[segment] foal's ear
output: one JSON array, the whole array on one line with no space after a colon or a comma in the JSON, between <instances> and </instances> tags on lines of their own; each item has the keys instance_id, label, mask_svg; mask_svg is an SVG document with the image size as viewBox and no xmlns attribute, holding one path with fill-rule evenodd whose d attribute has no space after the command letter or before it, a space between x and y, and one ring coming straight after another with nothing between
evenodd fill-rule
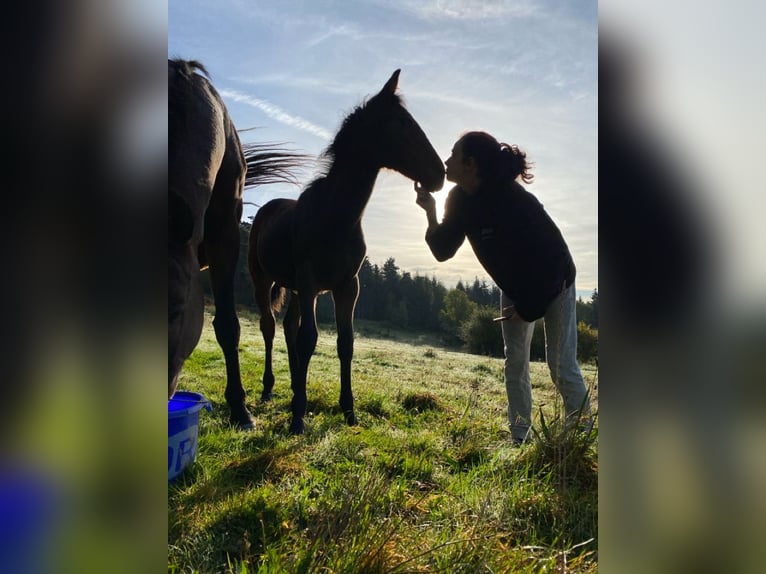
<instances>
[{"instance_id":1,"label":"foal's ear","mask_svg":"<svg viewBox=\"0 0 766 574\"><path fill-rule=\"evenodd\" d=\"M394 94L398 86L398 82L399 76L401 70L397 68L385 85L381 91L381 93L387 93Z\"/></svg>"}]
</instances>

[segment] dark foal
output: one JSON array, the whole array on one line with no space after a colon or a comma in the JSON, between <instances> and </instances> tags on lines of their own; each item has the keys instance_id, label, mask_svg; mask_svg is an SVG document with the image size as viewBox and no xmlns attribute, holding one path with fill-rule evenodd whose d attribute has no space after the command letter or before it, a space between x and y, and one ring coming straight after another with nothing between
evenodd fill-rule
<instances>
[{"instance_id":1,"label":"dark foal","mask_svg":"<svg viewBox=\"0 0 766 574\"><path fill-rule=\"evenodd\" d=\"M406 109L396 92L399 74L397 69L380 92L349 114L324 155L327 166L325 174L311 182L297 200L277 199L270 201L259 210L252 224L249 249L249 266L261 315L260 324L266 351L262 399L270 401L274 384L272 353L275 330L274 312L281 304L285 289L292 292L284 320L293 394L290 432L298 434L304 431L303 418L307 407L306 385L308 366L316 346L317 332L315 305L318 294L330 291L334 300L341 385L340 406L349 426L357 423L351 384L351 365L353 353L353 314L359 291L358 272L367 251L361 224L363 212L371 195L379 171L383 168L394 169L428 191L440 190L444 181L443 163L421 128Z\"/></svg>"}]
</instances>

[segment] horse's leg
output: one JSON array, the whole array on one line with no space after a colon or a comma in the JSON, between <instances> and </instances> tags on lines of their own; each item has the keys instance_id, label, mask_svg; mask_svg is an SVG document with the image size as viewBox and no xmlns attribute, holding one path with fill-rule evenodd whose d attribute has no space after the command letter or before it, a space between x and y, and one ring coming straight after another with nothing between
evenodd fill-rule
<instances>
[{"instance_id":1,"label":"horse's leg","mask_svg":"<svg viewBox=\"0 0 766 574\"><path fill-rule=\"evenodd\" d=\"M263 388L261 396L261 401L268 401L272 399L272 390L275 382L272 364L273 343L275 335L275 319L271 299L272 281L264 277L263 270L251 264L250 271L254 286L256 303L260 312L260 319L259 324L265 347L265 354L263 380Z\"/></svg>"},{"instance_id":2,"label":"horse's leg","mask_svg":"<svg viewBox=\"0 0 766 574\"><path fill-rule=\"evenodd\" d=\"M303 418L305 414L307 405L306 383L309 363L315 349L318 336L316 321L316 292L311 289L304 289L299 291L298 295L300 311L300 324L298 328L296 340L296 369L292 372L291 383L293 394L291 406L293 416L289 431L293 434L302 434L304 430Z\"/></svg>"},{"instance_id":3,"label":"horse's leg","mask_svg":"<svg viewBox=\"0 0 766 574\"><path fill-rule=\"evenodd\" d=\"M243 429L249 429L254 428L254 421L247 408L245 402L246 394L241 381L238 349L240 334L240 325L235 311L233 295L233 276L229 273L228 268L221 270L216 270L211 259L210 270L215 302L215 316L213 322L216 338L224 353L227 377L225 396L230 409L230 422L234 425Z\"/></svg>"},{"instance_id":4,"label":"horse's leg","mask_svg":"<svg viewBox=\"0 0 766 574\"><path fill-rule=\"evenodd\" d=\"M232 213L231 219L219 227L213 236L204 240L205 252L208 257L215 307L214 327L216 338L224 353L227 376L225 396L230 409L230 423L242 429L254 429L254 420L246 407L245 400L246 394L241 381L238 349L240 334L240 325L236 314L234 300L234 279L238 257L240 240L238 218Z\"/></svg>"},{"instance_id":5,"label":"horse's leg","mask_svg":"<svg viewBox=\"0 0 766 574\"><path fill-rule=\"evenodd\" d=\"M351 366L353 355L354 336L353 329L353 317L355 305L359 294L359 285L358 276L355 277L338 288L333 290L337 331L337 351L340 362L341 387L339 404L348 425L357 425L357 419L354 412L354 402L351 383Z\"/></svg>"}]
</instances>

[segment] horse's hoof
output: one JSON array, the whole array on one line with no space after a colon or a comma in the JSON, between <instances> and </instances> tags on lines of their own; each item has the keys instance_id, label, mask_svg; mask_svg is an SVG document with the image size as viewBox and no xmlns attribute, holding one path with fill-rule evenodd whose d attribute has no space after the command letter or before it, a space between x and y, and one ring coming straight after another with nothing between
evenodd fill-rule
<instances>
[{"instance_id":1,"label":"horse's hoof","mask_svg":"<svg viewBox=\"0 0 766 574\"><path fill-rule=\"evenodd\" d=\"M270 390L269 392L263 391L261 397L261 401L264 402L270 402L273 398L273 394Z\"/></svg>"},{"instance_id":2,"label":"horse's hoof","mask_svg":"<svg viewBox=\"0 0 766 574\"><path fill-rule=\"evenodd\" d=\"M290 425L289 432L293 435L300 435L304 433L304 425L303 420L299 419L293 419Z\"/></svg>"},{"instance_id":3,"label":"horse's hoof","mask_svg":"<svg viewBox=\"0 0 766 574\"><path fill-rule=\"evenodd\" d=\"M358 420L354 412L353 411L348 413L344 413L346 422L348 426L354 426L358 425Z\"/></svg>"},{"instance_id":4,"label":"horse's hoof","mask_svg":"<svg viewBox=\"0 0 766 574\"><path fill-rule=\"evenodd\" d=\"M231 425L238 430L246 431L250 431L255 430L256 426L255 420L248 412L246 416L235 418L233 416L230 420Z\"/></svg>"}]
</instances>

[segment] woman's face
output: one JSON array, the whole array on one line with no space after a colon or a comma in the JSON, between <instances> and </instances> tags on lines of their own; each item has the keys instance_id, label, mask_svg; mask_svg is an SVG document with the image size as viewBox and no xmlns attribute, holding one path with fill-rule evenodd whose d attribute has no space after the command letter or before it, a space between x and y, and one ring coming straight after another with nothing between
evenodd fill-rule
<instances>
[{"instance_id":1,"label":"woman's face","mask_svg":"<svg viewBox=\"0 0 766 574\"><path fill-rule=\"evenodd\" d=\"M462 150L462 144L459 140L452 148L450 157L445 161L446 171L446 178L447 180L460 185L464 170L464 166Z\"/></svg>"},{"instance_id":2,"label":"woman's face","mask_svg":"<svg viewBox=\"0 0 766 574\"><path fill-rule=\"evenodd\" d=\"M445 161L446 171L445 177L449 181L453 182L469 191L473 190L477 183L476 168L476 161L472 158L468 158L467 160L463 157L462 142L458 140L453 147L449 158Z\"/></svg>"}]
</instances>

